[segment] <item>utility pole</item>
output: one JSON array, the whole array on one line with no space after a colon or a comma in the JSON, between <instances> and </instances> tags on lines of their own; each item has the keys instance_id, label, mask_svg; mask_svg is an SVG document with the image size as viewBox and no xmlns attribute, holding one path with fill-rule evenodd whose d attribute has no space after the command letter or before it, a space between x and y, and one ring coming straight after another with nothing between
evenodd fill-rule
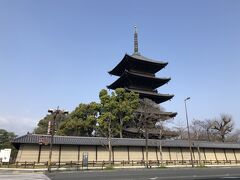
<instances>
[{"instance_id":1,"label":"utility pole","mask_svg":"<svg viewBox=\"0 0 240 180\"><path fill-rule=\"evenodd\" d=\"M50 143L49 155L48 166L48 172L51 172L51 162L52 156L53 142L54 138L55 130L56 119L57 115L62 114L68 114L68 111L63 110L59 110L59 107L56 108L58 109L49 109L48 112L53 115L53 119L51 120L49 126L50 124L49 128L50 128L48 132L49 132L51 136Z\"/></svg>"}]
</instances>

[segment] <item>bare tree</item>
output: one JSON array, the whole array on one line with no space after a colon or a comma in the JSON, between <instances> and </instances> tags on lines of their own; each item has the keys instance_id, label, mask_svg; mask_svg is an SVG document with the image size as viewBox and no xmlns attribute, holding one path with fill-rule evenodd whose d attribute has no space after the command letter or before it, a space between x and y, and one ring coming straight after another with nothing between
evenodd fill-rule
<instances>
[{"instance_id":1,"label":"bare tree","mask_svg":"<svg viewBox=\"0 0 240 180\"><path fill-rule=\"evenodd\" d=\"M205 137L205 127L204 129L205 123L203 121L194 119L191 124L191 137L192 135L191 139L198 140L203 140Z\"/></svg>"},{"instance_id":2,"label":"bare tree","mask_svg":"<svg viewBox=\"0 0 240 180\"><path fill-rule=\"evenodd\" d=\"M214 120L209 119L203 120L196 120L196 119L192 121L191 128L191 133L192 139L199 140L206 140L208 141L215 140L216 133L213 129L214 125Z\"/></svg>"},{"instance_id":3,"label":"bare tree","mask_svg":"<svg viewBox=\"0 0 240 180\"><path fill-rule=\"evenodd\" d=\"M163 136L164 130L165 129L166 129L164 126L164 121L163 121L160 120L156 122L155 126L159 131L159 139L161 140Z\"/></svg>"},{"instance_id":4,"label":"bare tree","mask_svg":"<svg viewBox=\"0 0 240 180\"><path fill-rule=\"evenodd\" d=\"M232 141L236 142L239 140L240 136L240 131L235 131L230 137L230 133L232 132L234 125L233 121L231 116L227 115L223 115L218 119L214 119L196 120L196 119L192 121L191 126L191 138L195 140L214 141L218 141L220 140L224 142L225 141ZM178 132L180 140L181 139L186 139L186 129L179 127L175 127L176 131Z\"/></svg>"},{"instance_id":5,"label":"bare tree","mask_svg":"<svg viewBox=\"0 0 240 180\"><path fill-rule=\"evenodd\" d=\"M228 115L221 115L221 118L220 119L216 119L214 122L213 129L216 130L217 135L219 136L222 142L224 142L226 138L227 135L231 132L232 132L234 125L232 117Z\"/></svg>"},{"instance_id":6,"label":"bare tree","mask_svg":"<svg viewBox=\"0 0 240 180\"><path fill-rule=\"evenodd\" d=\"M240 129L238 129L234 131L233 131L230 136L229 134L227 138L226 136L226 141L231 142L239 143L240 141Z\"/></svg>"},{"instance_id":7,"label":"bare tree","mask_svg":"<svg viewBox=\"0 0 240 180\"><path fill-rule=\"evenodd\" d=\"M153 101L149 99L145 98L140 100L140 104L139 107L136 112L139 116L139 119L140 127L142 127L144 128L146 143L146 167L148 168L149 163L148 160L148 144L149 128L153 128L158 120L161 113L161 109L160 106Z\"/></svg>"},{"instance_id":8,"label":"bare tree","mask_svg":"<svg viewBox=\"0 0 240 180\"><path fill-rule=\"evenodd\" d=\"M175 132L178 134L177 139L181 139L182 140L187 139L187 133L186 128L182 127L174 127Z\"/></svg>"}]
</instances>

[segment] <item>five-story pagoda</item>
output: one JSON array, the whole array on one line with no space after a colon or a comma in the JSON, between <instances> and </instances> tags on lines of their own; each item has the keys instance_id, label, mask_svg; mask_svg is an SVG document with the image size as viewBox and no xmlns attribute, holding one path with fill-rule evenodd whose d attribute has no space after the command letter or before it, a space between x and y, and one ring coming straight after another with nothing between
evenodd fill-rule
<instances>
[{"instance_id":1,"label":"five-story pagoda","mask_svg":"<svg viewBox=\"0 0 240 180\"><path fill-rule=\"evenodd\" d=\"M135 25L134 40L134 52L132 55L126 54L117 66L110 71L109 72L110 75L120 76L117 80L107 87L108 89L112 89L114 90L118 88L123 88L128 91L132 91L139 94L139 98L146 98L150 99L156 103L159 104L172 99L174 95L170 94L163 94L158 92L157 88L169 82L171 78L162 78L156 77L156 73L167 66L168 62L157 61L145 57L140 54L138 50L138 36L137 31ZM162 112L162 116L164 120L175 117L177 113L167 112Z\"/></svg>"},{"instance_id":2,"label":"five-story pagoda","mask_svg":"<svg viewBox=\"0 0 240 180\"><path fill-rule=\"evenodd\" d=\"M171 78L159 78L155 76L155 72L156 73L167 66L167 62L158 61L147 58L141 55L138 51L138 35L135 26L134 41L134 53L131 55L126 54L119 64L115 68L108 73L112 75L121 76L117 80L107 87L110 89L125 88L126 90L135 92L139 94L140 98L148 98L159 104L166 101L171 99L174 95L158 93L157 88L169 82Z\"/></svg>"}]
</instances>

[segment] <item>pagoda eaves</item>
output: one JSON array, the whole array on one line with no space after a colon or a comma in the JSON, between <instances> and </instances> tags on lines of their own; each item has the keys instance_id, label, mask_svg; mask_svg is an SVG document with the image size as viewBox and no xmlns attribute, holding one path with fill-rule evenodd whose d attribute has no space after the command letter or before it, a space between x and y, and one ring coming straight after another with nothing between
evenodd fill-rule
<instances>
[{"instance_id":1,"label":"pagoda eaves","mask_svg":"<svg viewBox=\"0 0 240 180\"><path fill-rule=\"evenodd\" d=\"M122 87L129 87L129 88L133 87L137 87L140 89L144 89L148 90L149 89L154 90L159 87L167 83L172 79L170 78L157 78L151 75L147 75L139 73L133 72L126 70L125 70L123 74L114 82L111 85L107 86L110 89L114 89Z\"/></svg>"},{"instance_id":2,"label":"pagoda eaves","mask_svg":"<svg viewBox=\"0 0 240 180\"><path fill-rule=\"evenodd\" d=\"M141 54L135 54L131 55L125 54L125 56L124 57L116 67L110 71L109 70L109 74L113 75L120 76L124 73L125 70L129 70L131 69L137 72L139 72L149 74L154 74L164 68L168 63L169 62L165 62L153 60L140 55Z\"/></svg>"},{"instance_id":3,"label":"pagoda eaves","mask_svg":"<svg viewBox=\"0 0 240 180\"><path fill-rule=\"evenodd\" d=\"M175 96L171 94L163 94L159 93L156 91L157 92L151 91L153 92L149 91L135 89L125 88L127 91L131 91L137 93L138 93L140 98L147 98L152 100L158 104L162 103L171 99Z\"/></svg>"},{"instance_id":4,"label":"pagoda eaves","mask_svg":"<svg viewBox=\"0 0 240 180\"><path fill-rule=\"evenodd\" d=\"M139 98L146 98L150 99L158 104L166 101L171 99L174 95L158 93L157 88L165 84L170 81L170 78L159 78L155 76L155 72L156 73L167 66L168 62L158 61L142 56L138 51L138 36L137 31L135 26L134 41L134 52L132 55L126 54L125 55L118 65L113 68L108 74L119 76L117 80L107 87L110 89L123 88L128 91L132 91L139 94Z\"/></svg>"},{"instance_id":5,"label":"pagoda eaves","mask_svg":"<svg viewBox=\"0 0 240 180\"><path fill-rule=\"evenodd\" d=\"M134 51L132 55L125 54L121 61L110 71L108 73L111 75L120 76L113 83L107 86L108 89L112 89L123 88L128 92L134 92L139 95L139 99L149 99L158 104L159 104L172 99L175 96L172 94L163 94L158 92L157 88L169 82L172 78L158 78L155 74L167 66L169 62L158 61L150 59L141 55L138 50L138 36L136 27L135 25L134 40ZM141 108L138 109L133 112L137 115L133 122L129 122L124 125L123 131L127 137L131 136L135 137L139 137L144 136L145 133L142 130L141 121L139 125L138 113L143 113L140 112ZM155 113L150 111L146 112L156 115L156 120L163 121L173 118L178 114L175 112L165 112L160 109ZM159 130L153 127L149 132L152 137L159 138ZM170 137L177 136L173 133L167 133ZM166 137L167 132L164 136Z\"/></svg>"}]
</instances>

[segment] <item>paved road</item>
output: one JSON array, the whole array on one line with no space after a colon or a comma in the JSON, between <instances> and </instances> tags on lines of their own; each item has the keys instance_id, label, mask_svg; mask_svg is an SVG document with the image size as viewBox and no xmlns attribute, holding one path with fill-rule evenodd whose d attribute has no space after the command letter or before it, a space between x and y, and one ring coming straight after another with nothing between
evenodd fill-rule
<instances>
[{"instance_id":1,"label":"paved road","mask_svg":"<svg viewBox=\"0 0 240 180\"><path fill-rule=\"evenodd\" d=\"M14 175L12 174L10 175L0 175L0 179L3 180L50 180L46 175L42 174L14 174Z\"/></svg>"},{"instance_id":2,"label":"paved road","mask_svg":"<svg viewBox=\"0 0 240 180\"><path fill-rule=\"evenodd\" d=\"M164 180L162 179L171 180L186 180L190 179L199 180L204 180L208 179L212 180L231 179L240 179L240 168L198 168L190 169L192 168L184 169L176 169L171 168L167 169L144 169L124 170L120 170L98 171L87 171L81 172L83 171L75 172L57 172L46 175L52 180L90 180Z\"/></svg>"},{"instance_id":3,"label":"paved road","mask_svg":"<svg viewBox=\"0 0 240 180\"><path fill-rule=\"evenodd\" d=\"M70 171L66 172L54 172L46 175L42 174L34 173L24 173L12 171L0 171L0 180L59 180L118 180L164 180L162 179L171 180L191 180L217 180L232 179L236 179L240 180L240 168L205 168L197 169L199 168L191 169L192 168L185 169L169 168L167 169L132 169L120 170L98 171L82 171L74 172Z\"/></svg>"},{"instance_id":4,"label":"paved road","mask_svg":"<svg viewBox=\"0 0 240 180\"><path fill-rule=\"evenodd\" d=\"M47 176L43 174L31 173L21 173L13 171L14 172L10 171L5 171L1 170L0 173L0 180L50 180Z\"/></svg>"}]
</instances>

